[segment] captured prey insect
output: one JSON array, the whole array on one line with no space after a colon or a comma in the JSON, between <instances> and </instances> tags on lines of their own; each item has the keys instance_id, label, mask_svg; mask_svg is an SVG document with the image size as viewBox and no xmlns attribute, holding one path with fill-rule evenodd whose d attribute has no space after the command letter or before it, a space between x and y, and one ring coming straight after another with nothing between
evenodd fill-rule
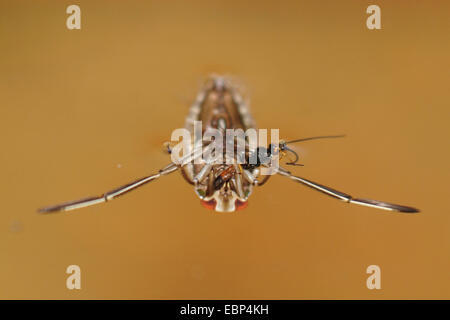
<instances>
[{"instance_id":1,"label":"captured prey insect","mask_svg":"<svg viewBox=\"0 0 450 320\"><path fill-rule=\"evenodd\" d=\"M267 148L260 146L254 148L246 147L243 155L238 153L236 157L224 163L220 163L196 161L203 157L205 153L211 145L202 140L201 145L207 147L199 151L196 147L191 148L179 163L173 161L154 174L142 178L96 197L92 197L39 209L39 212L46 213L71 210L106 202L114 199L159 178L179 170L184 179L192 185L203 206L218 212L232 212L246 207L254 187L263 186L272 175L262 175L260 171L264 168L273 169L276 174L286 177L332 197L346 202L385 210L412 213L420 211L411 207L373 200L358 198L304 178L294 175L289 171L279 166L273 168L270 161L275 157L284 158L288 153L293 155L295 159L286 163L287 165L300 166L297 162L299 158L296 152L287 146L292 143L323 138L336 138L341 136L320 136L270 144ZM199 120L203 125L202 130L215 129L221 132L230 129L240 129L244 131L256 127L247 106L236 87L232 85L228 79L218 76L213 76L206 82L189 111L184 128L194 135L194 124ZM248 161L252 156L256 156L256 161ZM246 160L242 162L237 161L238 156Z\"/></svg>"}]
</instances>

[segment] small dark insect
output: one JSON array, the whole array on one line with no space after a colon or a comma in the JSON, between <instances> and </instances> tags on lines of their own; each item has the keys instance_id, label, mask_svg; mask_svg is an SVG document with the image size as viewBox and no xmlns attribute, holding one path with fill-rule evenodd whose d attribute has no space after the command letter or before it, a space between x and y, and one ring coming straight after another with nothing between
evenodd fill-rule
<instances>
[{"instance_id":1,"label":"small dark insect","mask_svg":"<svg viewBox=\"0 0 450 320\"><path fill-rule=\"evenodd\" d=\"M269 175L261 176L260 168L266 168L273 169L270 164L273 157L285 158L292 154L295 159L285 164L293 166L303 166L298 163L299 157L295 151L288 147L289 144L310 140L328 138L336 138L342 136L319 136L271 144L267 148L260 146L253 150L246 150L244 157L246 161L242 164L237 161L238 155L228 164L219 164L194 161L203 157L203 152L193 149L189 155L189 161L179 164L172 162L154 174L142 178L96 197L87 198L39 209L39 212L46 213L71 210L109 201L138 188L148 183L173 172L179 170L186 181L192 185L203 206L219 212L232 212L246 207L248 199L252 192L254 187L264 185L271 176ZM204 126L204 131L210 128L224 132L228 129L240 129L244 131L255 127L254 122L244 101L238 91L229 81L222 77L211 77L200 92L190 110L186 119L185 128L193 134L194 122L201 121ZM275 173L300 183L334 198L350 203L386 210L410 213L415 213L420 211L411 207L373 200L358 198L295 175L281 167L277 167ZM166 144L167 152L173 152L169 144ZM247 159L256 156L256 162L251 162Z\"/></svg>"}]
</instances>

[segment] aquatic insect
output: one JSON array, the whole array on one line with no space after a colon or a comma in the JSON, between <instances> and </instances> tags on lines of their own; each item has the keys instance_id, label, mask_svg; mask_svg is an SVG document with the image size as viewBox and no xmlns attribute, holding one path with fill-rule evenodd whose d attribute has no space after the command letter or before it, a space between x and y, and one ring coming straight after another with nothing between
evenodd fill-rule
<instances>
[{"instance_id":1,"label":"aquatic insect","mask_svg":"<svg viewBox=\"0 0 450 320\"><path fill-rule=\"evenodd\" d=\"M290 144L309 140L327 138L336 138L342 136L321 136L289 141L281 141L277 144L270 144L267 148L259 146L255 149L246 148L242 156L247 160L240 164L235 158L229 162L217 164L210 162L193 161L203 156L203 151L199 153L194 147L186 157L187 161L178 163L172 162L154 174L142 178L96 197L92 197L43 208L38 212L47 213L62 211L67 211L110 201L161 177L179 170L185 180L193 186L204 207L220 212L232 212L246 207L248 199L252 192L254 187L264 185L272 175L261 175L260 169L264 167L270 167L270 160L274 157L285 158L288 153L293 155L296 159L285 164L293 166L301 166L297 162L299 158L297 153L287 146ZM236 88L226 78L216 76L210 78L203 87L189 111L184 127L193 134L195 121L200 121L204 124L203 132L211 128L223 131L227 129L240 129L245 130L255 127L254 122L244 101ZM334 198L350 203L386 210L410 213L415 213L420 211L411 207L374 200L354 198L350 195L304 178L295 175L278 165L275 173L300 183ZM252 155L256 156L256 162L247 161Z\"/></svg>"}]
</instances>

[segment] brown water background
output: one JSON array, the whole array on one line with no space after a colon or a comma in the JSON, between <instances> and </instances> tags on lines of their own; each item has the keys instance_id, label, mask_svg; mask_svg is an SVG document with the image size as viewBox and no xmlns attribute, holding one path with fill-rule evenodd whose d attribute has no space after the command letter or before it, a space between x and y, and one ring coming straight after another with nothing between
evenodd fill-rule
<instances>
[{"instance_id":1,"label":"brown water background","mask_svg":"<svg viewBox=\"0 0 450 320\"><path fill-rule=\"evenodd\" d=\"M0 298L65 299L117 298L134 299L224 298L285 299L369 298L373 299L450 298L450 246L449 163L450 3L446 1L376 1L382 12L382 30L369 31L365 24L368 1L1 1L0 6L0 127L1 133ZM41 206L98 194L152 172L167 164L170 158L162 152L162 143L168 140L173 129L181 127L202 80L212 72L237 76L251 101L252 112L260 128L279 128L281 136L288 139L327 134L347 134L346 139L309 142L296 146L306 167L293 169L298 174L351 194L413 206L423 210L419 215L396 214L339 202L281 177L274 177L251 196L247 210L232 214L216 214L201 207L193 189L177 172L111 203L65 214L42 216L34 211ZM67 30L65 8L71 4L81 5L82 30ZM82 290L66 290L66 268L73 263L82 269ZM381 266L381 290L366 289L366 267L373 264Z\"/></svg>"}]
</instances>

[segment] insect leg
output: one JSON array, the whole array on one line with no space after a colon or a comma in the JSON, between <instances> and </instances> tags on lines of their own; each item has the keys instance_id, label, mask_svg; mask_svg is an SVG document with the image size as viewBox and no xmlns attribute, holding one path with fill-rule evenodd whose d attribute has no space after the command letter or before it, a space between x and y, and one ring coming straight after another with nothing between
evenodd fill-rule
<instances>
[{"instance_id":1,"label":"insect leg","mask_svg":"<svg viewBox=\"0 0 450 320\"><path fill-rule=\"evenodd\" d=\"M241 199L245 198L243 188L243 183L240 172L240 169L238 165L234 164L235 171L234 176L234 177L232 180L235 186L235 189L237 194Z\"/></svg>"},{"instance_id":2,"label":"insect leg","mask_svg":"<svg viewBox=\"0 0 450 320\"><path fill-rule=\"evenodd\" d=\"M195 186L196 185L197 187L198 183L202 183L204 180L209 174L212 168L212 164L205 164L198 174L197 174L193 180Z\"/></svg>"},{"instance_id":3,"label":"insect leg","mask_svg":"<svg viewBox=\"0 0 450 320\"><path fill-rule=\"evenodd\" d=\"M120 187L111 191L107 192L100 196L81 199L52 206L42 208L37 211L43 213L51 213L61 211L67 211L90 206L112 200L126 193L144 185L162 176L174 172L179 168L173 163L172 163L162 169L158 173L148 176L144 177L133 182Z\"/></svg>"},{"instance_id":4,"label":"insect leg","mask_svg":"<svg viewBox=\"0 0 450 320\"><path fill-rule=\"evenodd\" d=\"M258 181L255 177L249 170L245 169L242 170L243 176L247 182L248 182L252 185L258 185Z\"/></svg>"},{"instance_id":5,"label":"insect leg","mask_svg":"<svg viewBox=\"0 0 450 320\"><path fill-rule=\"evenodd\" d=\"M179 158L179 163L172 163L161 169L158 173L141 178L133 182L115 189L111 191L107 192L100 196L86 198L38 209L38 212L43 213L49 213L63 211L67 211L90 206L112 200L120 196L162 176L176 171L178 168L183 166L201 156L203 152L199 152L200 148L191 152L180 159ZM204 149L208 151L209 146Z\"/></svg>"},{"instance_id":6,"label":"insect leg","mask_svg":"<svg viewBox=\"0 0 450 320\"><path fill-rule=\"evenodd\" d=\"M350 195L312 181L293 175L285 169L279 167L277 173L283 176L289 177L291 179L323 193L330 196L346 202L366 206L385 210L394 211L409 213L416 213L420 211L415 208L406 206L389 203L376 200L358 198L354 198Z\"/></svg>"}]
</instances>

